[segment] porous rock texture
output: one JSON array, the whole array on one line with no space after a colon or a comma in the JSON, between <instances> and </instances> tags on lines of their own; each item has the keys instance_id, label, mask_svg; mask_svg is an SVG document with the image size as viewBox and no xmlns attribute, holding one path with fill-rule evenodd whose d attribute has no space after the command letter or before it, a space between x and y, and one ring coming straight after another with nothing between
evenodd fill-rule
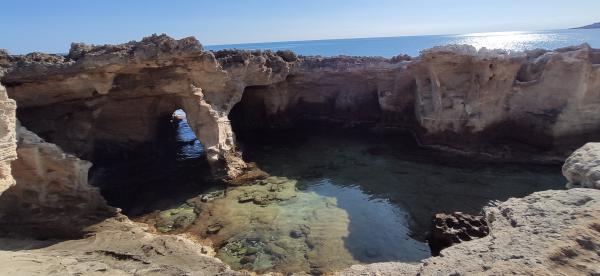
<instances>
[{"instance_id":1,"label":"porous rock texture","mask_svg":"<svg viewBox=\"0 0 600 276\"><path fill-rule=\"evenodd\" d=\"M600 143L588 143L570 155L563 166L563 174L567 179L568 181L567 188L574 188L579 187L600 189Z\"/></svg>"},{"instance_id":2,"label":"porous rock texture","mask_svg":"<svg viewBox=\"0 0 600 276\"><path fill-rule=\"evenodd\" d=\"M484 237L489 234L489 228L487 222L483 216L471 215L460 212L453 212L455 213L447 214L441 213L434 216L432 225L432 229L427 240L433 256L438 256L441 250L458 243Z\"/></svg>"},{"instance_id":3,"label":"porous rock texture","mask_svg":"<svg viewBox=\"0 0 600 276\"><path fill-rule=\"evenodd\" d=\"M67 152L91 162L132 152L137 155L156 141L160 120L179 108L185 109L191 127L207 150L207 158L224 177L233 178L243 172L245 165L236 146L232 123L238 131L296 126L305 121L352 126L362 125L406 128L416 133L422 144L470 152L483 152L495 157L516 160L554 159L562 161L573 150L600 135L600 56L600 52L586 45L549 51L539 50L524 53L479 49L467 45L439 47L424 51L418 58L402 56L389 59L373 57L300 57L290 52L225 50L213 52L205 50L195 38L176 40L164 35L155 35L139 41L116 45L92 46L74 43L66 56L34 53L23 56L6 56L8 71L1 81L19 105L18 116L23 125Z\"/></svg>"},{"instance_id":4,"label":"porous rock texture","mask_svg":"<svg viewBox=\"0 0 600 276\"><path fill-rule=\"evenodd\" d=\"M16 183L11 173L11 162L17 158L16 147L16 105L15 101L8 98L5 88L0 83L0 195L1 193ZM0 78L3 73L0 68Z\"/></svg>"}]
</instances>

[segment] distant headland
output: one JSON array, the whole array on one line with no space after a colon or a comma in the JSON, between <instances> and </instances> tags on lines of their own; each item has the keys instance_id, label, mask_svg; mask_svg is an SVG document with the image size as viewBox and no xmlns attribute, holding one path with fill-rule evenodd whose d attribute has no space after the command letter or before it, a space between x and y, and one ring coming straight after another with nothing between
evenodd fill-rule
<instances>
[{"instance_id":1,"label":"distant headland","mask_svg":"<svg viewBox=\"0 0 600 276\"><path fill-rule=\"evenodd\" d=\"M595 23L588 25L580 27L572 28L575 29L599 29L600 27L600 22L596 22L598 23Z\"/></svg>"}]
</instances>

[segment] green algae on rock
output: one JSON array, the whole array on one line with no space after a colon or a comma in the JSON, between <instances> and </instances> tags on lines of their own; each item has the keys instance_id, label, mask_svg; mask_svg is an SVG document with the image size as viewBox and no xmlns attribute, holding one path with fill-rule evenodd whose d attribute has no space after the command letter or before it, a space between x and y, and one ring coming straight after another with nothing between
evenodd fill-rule
<instances>
[{"instance_id":1,"label":"green algae on rock","mask_svg":"<svg viewBox=\"0 0 600 276\"><path fill-rule=\"evenodd\" d=\"M200 211L198 208L186 203L176 208L170 209L159 213L156 220L156 226L155 224L157 230L164 233L186 228L192 224L196 219Z\"/></svg>"}]
</instances>

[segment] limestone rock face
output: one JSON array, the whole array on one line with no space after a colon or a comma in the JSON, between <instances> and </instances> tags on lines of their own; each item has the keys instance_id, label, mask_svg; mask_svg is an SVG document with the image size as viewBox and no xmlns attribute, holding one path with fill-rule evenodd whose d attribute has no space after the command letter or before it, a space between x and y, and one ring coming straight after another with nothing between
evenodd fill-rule
<instances>
[{"instance_id":1,"label":"limestone rock face","mask_svg":"<svg viewBox=\"0 0 600 276\"><path fill-rule=\"evenodd\" d=\"M415 59L390 59L354 57L300 57L284 82L258 87L247 87L241 101L229 116L237 129L252 129L286 127L304 119L314 122L335 122L344 126L362 125L406 128L415 132L421 144L473 152L484 152L498 158L514 160L532 159L535 152L548 154L539 158L561 162L573 150L588 141L600 138L600 117L596 111L600 106L599 64L600 52L585 45L549 51L540 50L521 53L480 49L465 45L437 47L423 52Z\"/></svg>"},{"instance_id":2,"label":"limestone rock face","mask_svg":"<svg viewBox=\"0 0 600 276\"><path fill-rule=\"evenodd\" d=\"M524 54L511 54L501 51L489 51L485 49L478 51L472 46L463 45L439 47L424 51L417 62L411 65L416 80L417 90L416 108L415 113L421 127L425 128L428 134L433 134L447 132L460 134L465 133L480 132L494 124L506 119L508 111L506 103L511 95L511 91L514 81L524 59Z\"/></svg>"},{"instance_id":3,"label":"limestone rock face","mask_svg":"<svg viewBox=\"0 0 600 276\"><path fill-rule=\"evenodd\" d=\"M156 139L159 120L182 108L188 113L187 117L190 125L207 150L209 162L231 164L224 172L228 176L236 176L243 167L243 161L236 155L233 134L227 115L230 109L241 97L244 86L265 85L284 80L290 65L274 53L255 55L243 52L204 52L199 42L192 38L175 40L164 35L160 36L155 35L136 42L119 45L89 46L74 43L69 55L65 57L53 55L33 54L15 58L9 74L2 80L9 85L9 93L19 104L19 117L26 126L67 151L85 159L94 160L100 155L123 151L145 143L151 143Z\"/></svg>"},{"instance_id":4,"label":"limestone rock face","mask_svg":"<svg viewBox=\"0 0 600 276\"><path fill-rule=\"evenodd\" d=\"M599 85L600 72L598 64L600 52L585 45L577 47L565 48L550 52L544 51L534 51L523 53L512 53L503 51L482 49L478 51L470 46L451 46L437 47L426 51L410 66L414 71L417 88L415 107L415 113L420 126L426 130L420 135L425 143L446 145L463 144L468 141L495 140L505 140L532 145L541 148L556 148L567 145L582 144L598 133L600 117L594 110L598 110L600 98Z\"/></svg>"},{"instance_id":5,"label":"limestone rock face","mask_svg":"<svg viewBox=\"0 0 600 276\"><path fill-rule=\"evenodd\" d=\"M21 201L38 205L34 207L58 208L71 208L75 205L85 204L87 208L97 206L103 206L105 202L100 195L98 189L88 185L88 171L92 164L64 152L54 144L47 143L35 134L23 127L19 127L18 134L17 160L13 162L13 174L18 183L11 192L17 194Z\"/></svg>"},{"instance_id":6,"label":"limestone rock face","mask_svg":"<svg viewBox=\"0 0 600 276\"><path fill-rule=\"evenodd\" d=\"M371 57L299 57L290 52L224 50L215 52L205 51L195 38L176 40L164 35L154 35L141 41L115 45L94 46L74 43L67 56L37 53L3 58L9 72L1 79L9 94L19 104L18 117L24 125L45 139L60 146L65 151L92 162L156 143L160 120L180 108L187 112L190 125L207 150L207 157L218 174L230 179L241 174L246 167L236 146L234 130L292 127L304 122L359 126L402 127L415 132L421 144L456 149L468 152L489 152L488 156L521 160L535 153L561 160L570 152L588 141L600 138L600 93L600 51L585 45L549 51L541 50L519 53L474 48L470 46L445 46L426 50L417 58L398 57L390 59Z\"/></svg>"},{"instance_id":7,"label":"limestone rock face","mask_svg":"<svg viewBox=\"0 0 600 276\"><path fill-rule=\"evenodd\" d=\"M47 143L36 135L23 127L18 126L17 159L12 162L12 175L16 181L15 185L7 189L0 197L0 228L5 231L32 231L31 235L48 238L57 237L76 237L80 234L78 227L86 224L90 220L100 219L104 216L109 216L112 212L97 188L88 184L88 173L91 163L64 152L54 144ZM36 229L43 225L43 229Z\"/></svg>"},{"instance_id":8,"label":"limestone rock face","mask_svg":"<svg viewBox=\"0 0 600 276\"><path fill-rule=\"evenodd\" d=\"M567 188L587 188L600 189L600 143L588 143L577 150L566 160L562 170L564 176L568 179Z\"/></svg>"},{"instance_id":9,"label":"limestone rock face","mask_svg":"<svg viewBox=\"0 0 600 276\"><path fill-rule=\"evenodd\" d=\"M0 194L16 183L11 173L11 162L17 158L16 149L16 105L14 101L8 98L5 88L0 83Z\"/></svg>"},{"instance_id":10,"label":"limestone rock face","mask_svg":"<svg viewBox=\"0 0 600 276\"><path fill-rule=\"evenodd\" d=\"M503 275L507 274L526 275L592 275L600 273L600 269L597 265L600 261L600 257L597 253L600 247L600 191L592 189L583 189L579 188L562 191L548 191L538 192L523 198L512 198L496 206L490 206L484 209L484 215L489 223L490 234L485 237L461 243L442 250L440 257L433 257L426 259L419 264L391 263L364 265L356 265L339 273L341 275L398 275L396 271L404 271L406 275Z\"/></svg>"}]
</instances>

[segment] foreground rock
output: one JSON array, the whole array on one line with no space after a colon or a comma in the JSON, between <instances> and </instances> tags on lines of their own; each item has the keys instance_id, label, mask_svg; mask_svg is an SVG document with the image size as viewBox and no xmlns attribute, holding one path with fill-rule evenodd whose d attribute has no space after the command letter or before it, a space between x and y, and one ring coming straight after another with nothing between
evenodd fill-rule
<instances>
[{"instance_id":1,"label":"foreground rock","mask_svg":"<svg viewBox=\"0 0 600 276\"><path fill-rule=\"evenodd\" d=\"M484 209L484 214L490 225L490 235L483 238L461 243L441 251L440 257L431 257L418 264L388 263L365 265L356 265L337 274L342 275L396 275L400 272L406 275L482 275L595 275L599 273L600 253L600 190L584 189L573 189L564 191L546 191L535 193L524 198L513 198L496 206L491 206Z\"/></svg>"},{"instance_id":2,"label":"foreground rock","mask_svg":"<svg viewBox=\"0 0 600 276\"><path fill-rule=\"evenodd\" d=\"M577 150L567 159L563 167L563 174L567 179L568 181L567 188L574 188L579 187L600 189L600 143L589 143Z\"/></svg>"},{"instance_id":3,"label":"foreground rock","mask_svg":"<svg viewBox=\"0 0 600 276\"><path fill-rule=\"evenodd\" d=\"M2 275L246 275L231 270L218 259L210 256L215 254L210 247L206 247L184 236L170 235L157 235L149 233L143 225L134 223L123 217L116 217L92 226L85 230L89 232L85 239L64 241L56 240L45 241L16 239L8 237L0 237L0 263Z\"/></svg>"}]
</instances>

